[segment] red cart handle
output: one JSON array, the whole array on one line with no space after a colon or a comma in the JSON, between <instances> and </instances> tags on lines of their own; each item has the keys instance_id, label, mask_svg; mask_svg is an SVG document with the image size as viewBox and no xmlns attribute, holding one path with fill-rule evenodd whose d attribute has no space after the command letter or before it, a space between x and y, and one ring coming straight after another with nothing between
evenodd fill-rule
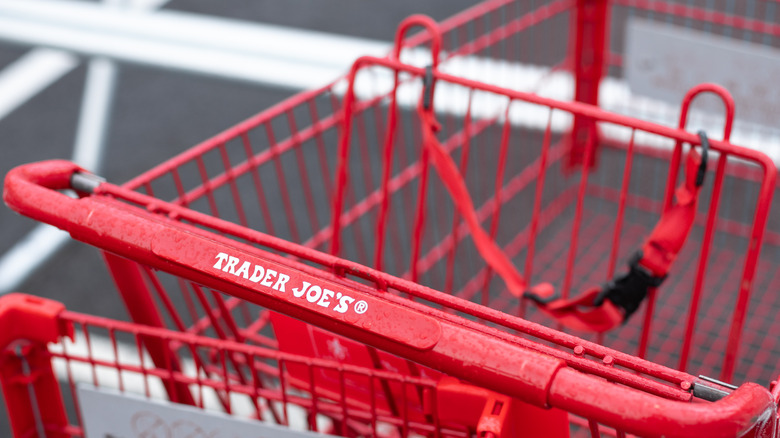
<instances>
[{"instance_id":1,"label":"red cart handle","mask_svg":"<svg viewBox=\"0 0 780 438\"><path fill-rule=\"evenodd\" d=\"M6 177L3 192L3 198L5 203L14 210L33 219L50 224L67 231L72 215L78 210L76 200L62 193L58 193L57 190L71 189L71 176L83 170L74 163L62 160L53 160L21 166L11 170Z\"/></svg>"},{"instance_id":2,"label":"red cart handle","mask_svg":"<svg viewBox=\"0 0 780 438\"><path fill-rule=\"evenodd\" d=\"M49 223L68 229L74 237L89 244L276 311L299 318L342 335L540 407L553 406L643 437L664 429L671 436L739 436L750 429L762 438L773 427L775 406L771 394L759 385L747 383L715 403L694 403L667 399L574 370L561 359L534 351L534 344L522 338L512 340L492 335L490 330L474 330L454 316L439 318L435 312L424 313L419 307L353 286L314 275L307 265L238 243L193 226L161 218L145 209L129 206L107 196L94 195L78 199L69 198L53 190L66 188L79 167L60 161L33 164L14 169L6 178L4 197L11 207L32 217L50 219ZM366 319L358 312L341 313L331 311L302 298L248 280L239 275L238 263L219 255L218 251L229 251L232 257L289 274L288 286L293 287L293 275L300 281L318 282L324 287L336 288L368 303ZM124 189L108 184L101 184L94 193L119 193L130 196ZM182 208L158 200L158 208L173 209ZM55 220L49 209L57 210L62 216ZM134 194L138 199L148 201L144 195ZM626 372L611 368L613 374ZM220 269L214 266L215 253ZM236 269L225 269L230 264Z\"/></svg>"}]
</instances>

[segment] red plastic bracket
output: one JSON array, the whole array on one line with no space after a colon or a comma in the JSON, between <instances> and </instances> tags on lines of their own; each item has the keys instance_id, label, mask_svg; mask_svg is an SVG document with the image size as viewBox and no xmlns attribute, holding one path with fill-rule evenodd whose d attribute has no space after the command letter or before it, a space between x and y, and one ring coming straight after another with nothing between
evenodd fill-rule
<instances>
[{"instance_id":1,"label":"red plastic bracket","mask_svg":"<svg viewBox=\"0 0 780 438\"><path fill-rule=\"evenodd\" d=\"M0 297L0 378L13 433L15 437L30 436L44 429L48 437L63 438L71 436L65 431L68 421L58 380L54 373L46 343L58 341L63 336L73 337L73 326L61 324L59 316L65 309L63 304L55 301L23 294L14 293ZM17 351L11 351L8 347L18 340L30 341Z\"/></svg>"},{"instance_id":2,"label":"red plastic bracket","mask_svg":"<svg viewBox=\"0 0 780 438\"><path fill-rule=\"evenodd\" d=\"M59 302L39 297L18 293L12 293L0 297L0 349L5 349L8 345L17 340L23 339L38 343L57 342L61 336L73 337L73 330L71 326L60 325L59 314L65 310L65 306Z\"/></svg>"},{"instance_id":3,"label":"red plastic bracket","mask_svg":"<svg viewBox=\"0 0 780 438\"><path fill-rule=\"evenodd\" d=\"M483 438L492 437L498 438L522 436L528 438L569 438L569 428L568 413L558 409L547 409L536 407L513 398L490 391L486 389L462 383L455 378L443 377L437 385L437 403L436 410L440 421L444 424L456 424L475 429L477 437Z\"/></svg>"}]
</instances>

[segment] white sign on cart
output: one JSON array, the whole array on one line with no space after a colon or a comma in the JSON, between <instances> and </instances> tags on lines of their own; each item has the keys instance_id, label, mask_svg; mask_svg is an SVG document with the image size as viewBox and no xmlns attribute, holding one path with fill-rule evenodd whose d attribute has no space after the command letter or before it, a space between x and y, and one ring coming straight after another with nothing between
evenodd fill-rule
<instances>
[{"instance_id":1,"label":"white sign on cart","mask_svg":"<svg viewBox=\"0 0 780 438\"><path fill-rule=\"evenodd\" d=\"M136 395L120 393L114 390L94 387L90 385L79 385L77 390L85 436L89 438L138 438L145 437L180 438L314 438L327 436L319 433L294 430L271 424L232 417L223 413L205 411L189 406L177 404L161 400L152 400Z\"/></svg>"}]
</instances>

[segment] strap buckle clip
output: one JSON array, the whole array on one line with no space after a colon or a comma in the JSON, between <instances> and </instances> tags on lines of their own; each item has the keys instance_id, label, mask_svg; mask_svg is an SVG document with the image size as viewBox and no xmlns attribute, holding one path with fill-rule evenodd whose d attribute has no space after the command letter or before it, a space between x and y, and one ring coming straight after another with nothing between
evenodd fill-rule
<instances>
[{"instance_id":1,"label":"strap buckle clip","mask_svg":"<svg viewBox=\"0 0 780 438\"><path fill-rule=\"evenodd\" d=\"M696 181L696 187L699 187L703 185L704 180L707 168L708 157L708 153L710 146L706 132L701 129L698 133L700 140L702 148L701 161L697 172Z\"/></svg>"},{"instance_id":2,"label":"strap buckle clip","mask_svg":"<svg viewBox=\"0 0 780 438\"><path fill-rule=\"evenodd\" d=\"M643 256L641 249L635 253L631 258L629 264L629 272L607 283L603 288L594 301L594 305L599 306L607 299L624 311L624 320L627 320L638 308L646 296L650 288L655 288L661 285L667 276L657 277L640 264Z\"/></svg>"}]
</instances>

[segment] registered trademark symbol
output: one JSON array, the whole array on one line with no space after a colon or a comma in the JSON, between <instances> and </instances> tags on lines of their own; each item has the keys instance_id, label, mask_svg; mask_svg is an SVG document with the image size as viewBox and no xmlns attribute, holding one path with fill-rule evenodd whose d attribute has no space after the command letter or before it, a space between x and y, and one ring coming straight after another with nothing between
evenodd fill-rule
<instances>
[{"instance_id":1,"label":"registered trademark symbol","mask_svg":"<svg viewBox=\"0 0 780 438\"><path fill-rule=\"evenodd\" d=\"M364 314L368 309L368 305L366 301L361 300L356 303L355 302L354 308L355 312L359 314Z\"/></svg>"}]
</instances>

